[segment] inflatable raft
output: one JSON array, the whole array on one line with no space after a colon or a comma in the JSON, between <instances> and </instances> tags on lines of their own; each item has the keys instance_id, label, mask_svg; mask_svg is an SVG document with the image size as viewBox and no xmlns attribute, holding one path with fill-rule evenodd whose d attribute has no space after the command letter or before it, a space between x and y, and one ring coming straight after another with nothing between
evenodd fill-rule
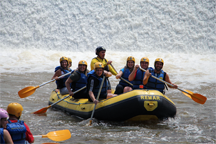
<instances>
[{"instance_id":1,"label":"inflatable raft","mask_svg":"<svg viewBox=\"0 0 216 144\"><path fill-rule=\"evenodd\" d=\"M97 105L95 110L94 117L99 120L118 121L135 121L156 120L162 120L166 119L170 117L175 117L176 113L176 108L174 103L167 97L158 91L156 90L135 90L107 99L101 100ZM94 103L88 101L88 99L76 99L69 97L64 100L52 106L53 107L69 113L80 117L86 119L90 118L92 112L94 108ZM53 90L50 97L49 101L49 105L50 105L69 95L61 95Z\"/></svg>"}]
</instances>

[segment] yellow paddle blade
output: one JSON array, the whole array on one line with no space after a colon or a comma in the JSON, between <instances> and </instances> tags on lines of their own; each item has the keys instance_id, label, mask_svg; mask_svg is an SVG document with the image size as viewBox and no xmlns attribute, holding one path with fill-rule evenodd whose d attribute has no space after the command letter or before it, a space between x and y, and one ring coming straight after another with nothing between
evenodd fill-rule
<instances>
[{"instance_id":1,"label":"yellow paddle blade","mask_svg":"<svg viewBox=\"0 0 216 144\"><path fill-rule=\"evenodd\" d=\"M46 113L47 109L51 107L51 105L47 106L49 107L45 107L39 110L32 113L33 114L41 114Z\"/></svg>"},{"instance_id":2,"label":"yellow paddle blade","mask_svg":"<svg viewBox=\"0 0 216 144\"><path fill-rule=\"evenodd\" d=\"M24 88L18 92L18 94L20 98L24 98L28 96L32 95L39 86L35 87L33 86L29 86L25 88Z\"/></svg>"},{"instance_id":3,"label":"yellow paddle blade","mask_svg":"<svg viewBox=\"0 0 216 144\"><path fill-rule=\"evenodd\" d=\"M67 128L66 130L62 130L50 132L45 136L54 141L63 141L68 139L71 138L71 134L69 130Z\"/></svg>"},{"instance_id":4,"label":"yellow paddle blade","mask_svg":"<svg viewBox=\"0 0 216 144\"><path fill-rule=\"evenodd\" d=\"M186 93L182 91L182 93L193 100L198 103L203 104L206 102L207 98L206 97L201 95L202 94L194 93L188 90L183 90L189 93Z\"/></svg>"}]
</instances>

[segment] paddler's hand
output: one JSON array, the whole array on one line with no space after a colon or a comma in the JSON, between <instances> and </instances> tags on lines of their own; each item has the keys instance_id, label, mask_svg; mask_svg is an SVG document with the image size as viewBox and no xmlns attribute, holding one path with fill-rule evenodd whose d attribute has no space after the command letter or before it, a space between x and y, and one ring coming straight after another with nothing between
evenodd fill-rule
<instances>
[{"instance_id":1,"label":"paddler's hand","mask_svg":"<svg viewBox=\"0 0 216 144\"><path fill-rule=\"evenodd\" d=\"M53 78L56 80L59 80L58 76L57 76Z\"/></svg>"},{"instance_id":2,"label":"paddler's hand","mask_svg":"<svg viewBox=\"0 0 216 144\"><path fill-rule=\"evenodd\" d=\"M108 61L107 64L108 65L112 63L112 61Z\"/></svg>"},{"instance_id":3,"label":"paddler's hand","mask_svg":"<svg viewBox=\"0 0 216 144\"><path fill-rule=\"evenodd\" d=\"M93 101L95 104L96 106L99 101L96 99Z\"/></svg>"},{"instance_id":4,"label":"paddler's hand","mask_svg":"<svg viewBox=\"0 0 216 144\"><path fill-rule=\"evenodd\" d=\"M69 95L72 96L75 94L71 91L70 93L69 91Z\"/></svg>"},{"instance_id":5,"label":"paddler's hand","mask_svg":"<svg viewBox=\"0 0 216 144\"><path fill-rule=\"evenodd\" d=\"M139 65L136 65L134 68L136 71L139 67Z\"/></svg>"},{"instance_id":6,"label":"paddler's hand","mask_svg":"<svg viewBox=\"0 0 216 144\"><path fill-rule=\"evenodd\" d=\"M175 84L171 84L173 85L172 89L173 88L177 89L179 87Z\"/></svg>"}]
</instances>

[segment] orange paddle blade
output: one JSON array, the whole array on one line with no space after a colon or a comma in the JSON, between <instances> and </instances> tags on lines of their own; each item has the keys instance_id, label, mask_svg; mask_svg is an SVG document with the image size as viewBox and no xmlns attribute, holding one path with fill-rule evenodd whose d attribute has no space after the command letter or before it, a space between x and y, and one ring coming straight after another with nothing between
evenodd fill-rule
<instances>
[{"instance_id":1,"label":"orange paddle blade","mask_svg":"<svg viewBox=\"0 0 216 144\"><path fill-rule=\"evenodd\" d=\"M46 113L47 109L51 107L51 105L47 106L49 107L45 107L37 111L33 112L33 114L41 114Z\"/></svg>"},{"instance_id":2,"label":"orange paddle blade","mask_svg":"<svg viewBox=\"0 0 216 144\"><path fill-rule=\"evenodd\" d=\"M203 104L206 102L207 98L204 96L200 94L196 93L194 93L188 90L183 90L189 93L186 93L182 91L183 94L187 96L193 100L198 103Z\"/></svg>"},{"instance_id":3,"label":"orange paddle blade","mask_svg":"<svg viewBox=\"0 0 216 144\"><path fill-rule=\"evenodd\" d=\"M25 88L24 88L18 92L18 94L20 98L24 98L28 96L32 95L39 86L35 87L33 86L29 86Z\"/></svg>"},{"instance_id":4,"label":"orange paddle blade","mask_svg":"<svg viewBox=\"0 0 216 144\"><path fill-rule=\"evenodd\" d=\"M41 136L44 137L48 137L50 139L54 141L63 141L68 139L71 138L71 134L69 130L67 128L66 130L62 130L50 132L45 136Z\"/></svg>"}]
</instances>

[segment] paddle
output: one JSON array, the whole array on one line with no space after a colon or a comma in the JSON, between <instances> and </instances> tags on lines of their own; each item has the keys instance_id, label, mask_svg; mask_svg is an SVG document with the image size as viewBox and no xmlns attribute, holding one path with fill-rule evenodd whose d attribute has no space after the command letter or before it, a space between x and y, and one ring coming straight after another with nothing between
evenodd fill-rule
<instances>
[{"instance_id":1,"label":"paddle","mask_svg":"<svg viewBox=\"0 0 216 144\"><path fill-rule=\"evenodd\" d=\"M121 77L119 78L124 81L130 85L132 86L134 85L125 79ZM116 69L114 68L112 64L110 64L115 71L117 73Z\"/></svg>"},{"instance_id":2,"label":"paddle","mask_svg":"<svg viewBox=\"0 0 216 144\"><path fill-rule=\"evenodd\" d=\"M34 137L48 138L54 141L63 141L68 139L71 138L71 134L69 130L67 129L63 130L55 131L50 132L45 135L35 135Z\"/></svg>"},{"instance_id":3,"label":"paddle","mask_svg":"<svg viewBox=\"0 0 216 144\"><path fill-rule=\"evenodd\" d=\"M200 94L191 92L192 91L187 90L183 90L179 88L176 88L179 90L185 95L190 98L196 102L200 104L204 104L206 102L207 98L204 96ZM165 81L163 81L163 80L151 75L152 77L172 87L175 86ZM140 67L140 69L143 71L147 71L145 70L144 69Z\"/></svg>"},{"instance_id":4,"label":"paddle","mask_svg":"<svg viewBox=\"0 0 216 144\"><path fill-rule=\"evenodd\" d=\"M49 83L55 81L55 79L53 79L40 85L35 87L33 86L29 86L24 88L18 92L18 94L20 98L24 98L29 96L33 94L34 93L36 89ZM67 75L71 74L71 72L70 72L68 73L67 73L58 77L59 79Z\"/></svg>"},{"instance_id":5,"label":"paddle","mask_svg":"<svg viewBox=\"0 0 216 144\"><path fill-rule=\"evenodd\" d=\"M105 77L104 75L101 83L100 88L98 92L98 94L96 99L98 100L100 95L101 91L105 78ZM89 122L89 126L92 125L92 120L96 106L96 105L95 103L94 108L92 112L91 117Z\"/></svg>"},{"instance_id":6,"label":"paddle","mask_svg":"<svg viewBox=\"0 0 216 144\"><path fill-rule=\"evenodd\" d=\"M47 109L48 109L54 105L62 101L70 96L69 94L68 96L67 96L60 100L50 105L39 110L35 112L32 113L34 114L41 114L46 113ZM75 94L80 91L86 88L86 86L83 87L73 93Z\"/></svg>"}]
</instances>

